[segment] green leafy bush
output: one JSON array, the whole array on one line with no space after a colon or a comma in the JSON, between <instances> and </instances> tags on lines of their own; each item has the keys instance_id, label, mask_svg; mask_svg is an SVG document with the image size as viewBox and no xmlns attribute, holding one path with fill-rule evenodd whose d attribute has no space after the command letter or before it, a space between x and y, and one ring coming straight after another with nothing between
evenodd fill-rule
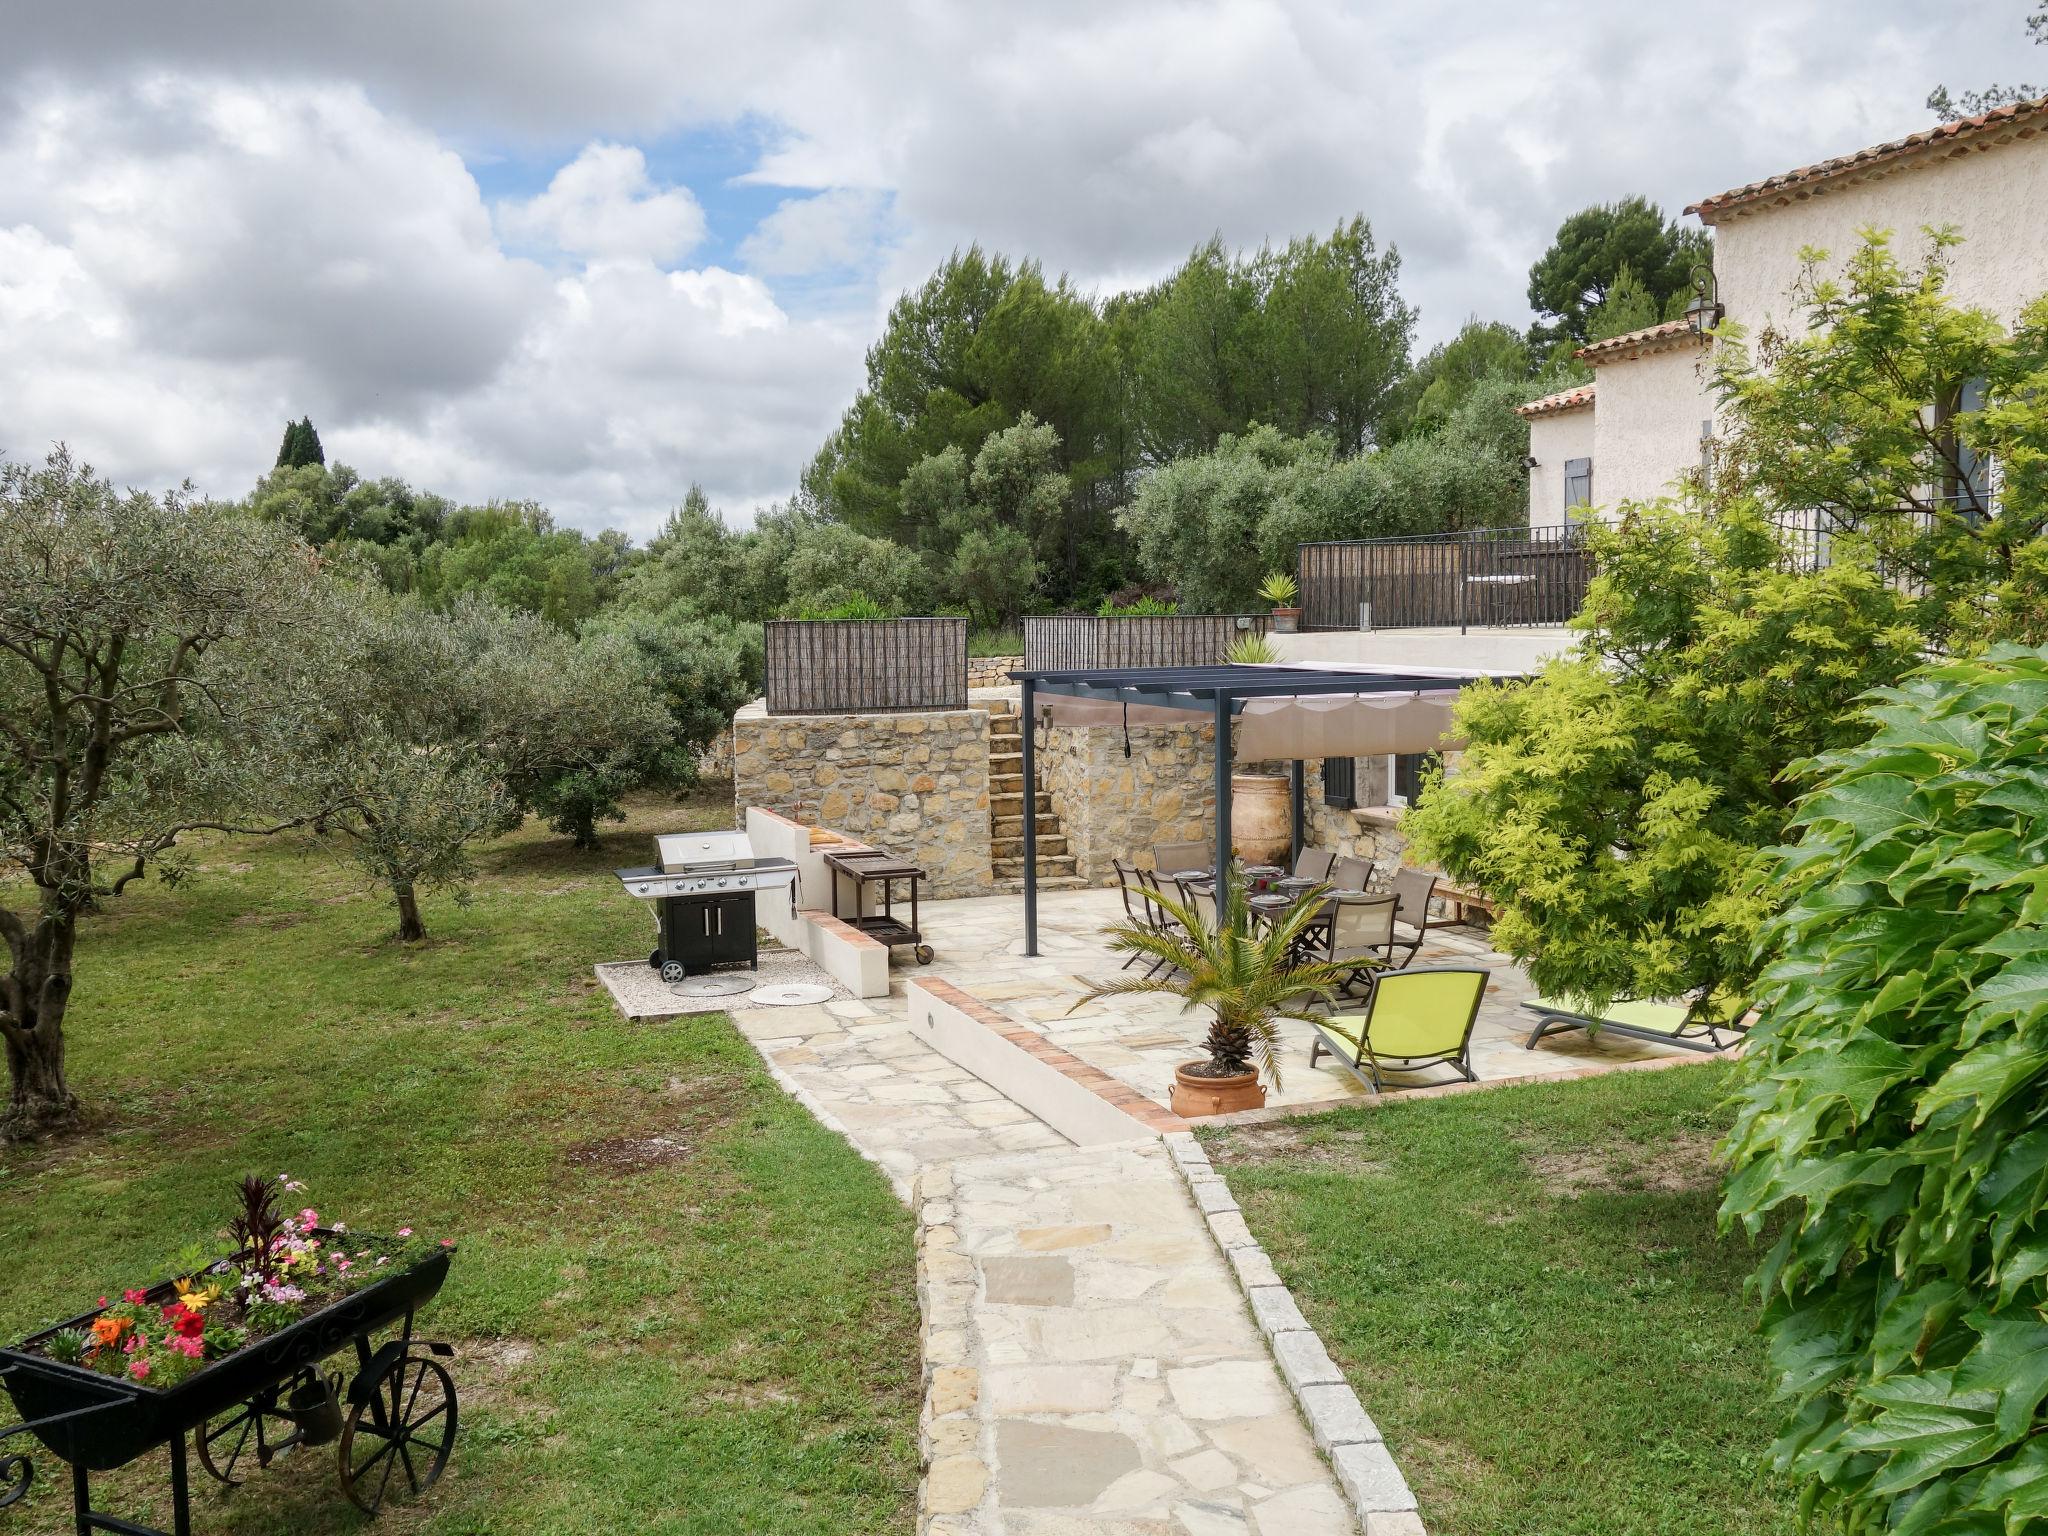
<instances>
[{"instance_id":1,"label":"green leafy bush","mask_svg":"<svg viewBox=\"0 0 2048 1536\"><path fill-rule=\"evenodd\" d=\"M2048 652L2008 645L1979 658L1922 667L1873 697L1869 740L1801 765L1820 785L1798 808L1799 842L1776 851L1767 885L1788 904L1763 930L1762 1021L1746 1053L1723 1219L1757 1233L1776 1220L1783 1229L1759 1270L1773 1357L1791 1411L1773 1456L1805 1484L1805 1505L1850 1532L1891 1531L1928 1536L2015 1536L2048 1528L2048 1058Z\"/></svg>"},{"instance_id":2,"label":"green leafy bush","mask_svg":"<svg viewBox=\"0 0 2048 1536\"><path fill-rule=\"evenodd\" d=\"M799 609L797 617L806 620L887 620L899 616L864 593L857 592L841 601L824 606L806 605Z\"/></svg>"},{"instance_id":3,"label":"green leafy bush","mask_svg":"<svg viewBox=\"0 0 2048 1536\"><path fill-rule=\"evenodd\" d=\"M1105 598L1098 608L1097 617L1160 617L1176 615L1179 611L1179 603L1145 595L1127 602L1119 603L1113 597Z\"/></svg>"}]
</instances>

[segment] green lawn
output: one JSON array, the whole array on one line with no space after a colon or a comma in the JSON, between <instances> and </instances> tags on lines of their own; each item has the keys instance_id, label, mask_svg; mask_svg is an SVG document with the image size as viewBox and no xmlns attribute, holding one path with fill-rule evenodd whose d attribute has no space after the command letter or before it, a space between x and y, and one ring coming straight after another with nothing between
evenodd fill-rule
<instances>
[{"instance_id":1,"label":"green lawn","mask_svg":"<svg viewBox=\"0 0 2048 1536\"><path fill-rule=\"evenodd\" d=\"M416 1513L386 1514L377 1529L401 1532L907 1533L914 1519L919 1381L912 1224L878 1172L778 1091L723 1017L628 1026L590 973L593 961L646 954L652 924L608 872L645 859L649 832L727 819L730 801L709 794L700 806L647 805L597 853L580 855L536 825L486 850L474 904L429 900L427 944L397 945L394 911L324 852L247 842L202 844L188 881L132 887L84 936L69 1037L73 1084L93 1105L95 1130L57 1147L0 1152L0 1336L11 1337L156 1273L164 1256L224 1224L240 1174L291 1172L325 1214L373 1231L409 1224L463 1244L446 1289L422 1318L425 1333L455 1342L463 1431L451 1472ZM335 1487L330 1448L264 1472L231 1496L204 1485L194 1505L200 1531L317 1533L364 1527ZM158 1455L99 1484L111 1512L168 1523L163 1459ZM35 1500L0 1521L25 1536L70 1529L64 1467L42 1454Z\"/></svg>"},{"instance_id":2,"label":"green lawn","mask_svg":"<svg viewBox=\"0 0 2048 1536\"><path fill-rule=\"evenodd\" d=\"M1797 1529L1792 1496L1758 1468L1775 1426L1764 1352L1742 1284L1754 1258L1746 1243L1716 1239L1717 1178L1710 1145L1724 1130L1725 1067L1702 1065L1356 1109L1262 1127L1202 1133L1252 1227L1390 1443L1434 1536L1761 1536Z\"/></svg>"}]
</instances>

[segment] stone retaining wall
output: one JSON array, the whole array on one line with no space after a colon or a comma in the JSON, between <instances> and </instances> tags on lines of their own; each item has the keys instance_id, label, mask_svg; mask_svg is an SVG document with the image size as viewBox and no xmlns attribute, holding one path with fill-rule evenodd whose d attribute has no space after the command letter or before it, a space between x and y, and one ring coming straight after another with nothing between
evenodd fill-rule
<instances>
[{"instance_id":1,"label":"stone retaining wall","mask_svg":"<svg viewBox=\"0 0 2048 1536\"><path fill-rule=\"evenodd\" d=\"M1015 688L1007 673L1023 668L1024 658L1020 656L999 657L969 657L967 664L968 688Z\"/></svg>"},{"instance_id":2,"label":"stone retaining wall","mask_svg":"<svg viewBox=\"0 0 2048 1536\"><path fill-rule=\"evenodd\" d=\"M734 796L739 818L751 806L771 810L807 825L830 827L922 865L930 873L923 895L941 897L987 894L994 888L990 847L988 714L980 709L861 715L769 716L758 699L736 714L733 725Z\"/></svg>"},{"instance_id":3,"label":"stone retaining wall","mask_svg":"<svg viewBox=\"0 0 2048 1536\"><path fill-rule=\"evenodd\" d=\"M1037 773L1063 826L1080 877L1093 885L1115 884L1113 858L1150 868L1153 847L1161 842L1209 841L1214 827L1213 723L1132 727L1128 734L1131 755L1125 756L1126 733L1120 726L1044 727L1040 739Z\"/></svg>"}]
</instances>

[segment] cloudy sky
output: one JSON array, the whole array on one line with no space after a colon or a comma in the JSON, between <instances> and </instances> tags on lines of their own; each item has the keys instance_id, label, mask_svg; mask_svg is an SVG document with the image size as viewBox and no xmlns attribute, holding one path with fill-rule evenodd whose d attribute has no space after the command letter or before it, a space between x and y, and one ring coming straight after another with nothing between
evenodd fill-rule
<instances>
[{"instance_id":1,"label":"cloudy sky","mask_svg":"<svg viewBox=\"0 0 2048 1536\"><path fill-rule=\"evenodd\" d=\"M258 0L82 0L34 7L12 0L0 70L0 452L31 457L60 437L120 482L240 495L270 463L286 415L311 414L335 459L464 498L540 498L572 524L649 532L694 479L736 523L787 491L860 380L863 351L896 293L971 240L1111 288L1156 278L1212 232L1243 246L1330 226L1357 210L1399 248L1426 344L1473 314L1523 323L1526 270L1566 212L1637 190L1667 205L1929 125L1927 89L2028 76L2048 59L2024 47L2020 0L1723 0L1710 4L1534 0L1269 0L686 4L671 0L358 0L313 8Z\"/></svg>"}]
</instances>

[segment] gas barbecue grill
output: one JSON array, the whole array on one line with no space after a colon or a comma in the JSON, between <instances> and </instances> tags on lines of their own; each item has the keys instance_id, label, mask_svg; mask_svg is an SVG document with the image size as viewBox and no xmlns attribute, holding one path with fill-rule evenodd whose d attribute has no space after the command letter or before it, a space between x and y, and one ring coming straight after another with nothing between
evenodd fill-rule
<instances>
[{"instance_id":1,"label":"gas barbecue grill","mask_svg":"<svg viewBox=\"0 0 2048 1536\"><path fill-rule=\"evenodd\" d=\"M756 857L745 831L669 834L657 837L657 865L614 871L629 895L655 903L659 942L649 961L670 982L725 966L758 967L756 892L782 887L789 889L792 914L796 911L798 870L792 859Z\"/></svg>"}]
</instances>

